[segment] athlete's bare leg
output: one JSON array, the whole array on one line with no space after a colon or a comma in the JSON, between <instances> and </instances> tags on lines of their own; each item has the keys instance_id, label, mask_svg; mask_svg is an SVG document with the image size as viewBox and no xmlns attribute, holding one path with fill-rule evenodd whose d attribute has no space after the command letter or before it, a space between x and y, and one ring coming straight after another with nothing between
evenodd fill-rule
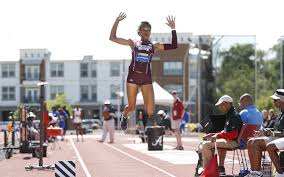
<instances>
[{"instance_id":1,"label":"athlete's bare leg","mask_svg":"<svg viewBox=\"0 0 284 177\"><path fill-rule=\"evenodd\" d=\"M135 84L129 83L127 83L127 92L128 104L125 108L123 114L124 117L127 117L130 111L131 112L135 110L136 103L136 99L138 92L138 90L139 86Z\"/></svg>"},{"instance_id":2,"label":"athlete's bare leg","mask_svg":"<svg viewBox=\"0 0 284 177\"><path fill-rule=\"evenodd\" d=\"M154 114L155 105L154 100L154 93L152 84L148 84L146 85L142 85L141 89L144 101L144 107L148 116L150 117L151 116Z\"/></svg>"}]
</instances>

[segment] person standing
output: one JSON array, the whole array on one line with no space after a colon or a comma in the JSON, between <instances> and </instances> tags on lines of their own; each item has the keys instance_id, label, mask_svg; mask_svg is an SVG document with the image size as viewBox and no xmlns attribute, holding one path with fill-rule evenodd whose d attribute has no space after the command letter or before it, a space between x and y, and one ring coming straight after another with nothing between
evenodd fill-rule
<instances>
[{"instance_id":1,"label":"person standing","mask_svg":"<svg viewBox=\"0 0 284 177\"><path fill-rule=\"evenodd\" d=\"M62 127L61 140L62 142L64 139L65 134L64 133L65 125L66 127L65 120L67 119L67 115L65 111L61 108L59 108L58 111L58 118L59 122L58 124L61 129Z\"/></svg>"},{"instance_id":2,"label":"person standing","mask_svg":"<svg viewBox=\"0 0 284 177\"><path fill-rule=\"evenodd\" d=\"M153 125L154 121L151 119L154 113L154 109L155 105L154 100L154 93L152 84L151 67L150 63L154 54L158 51L169 50L178 48L177 41L177 36L175 28L175 17L171 16L167 16L167 25L171 28L172 32L172 42L168 44L153 43L149 40L151 32L151 24L146 21L142 21L138 28L137 32L141 39L137 41L130 39L124 39L116 36L118 24L127 17L125 13L120 13L116 19L111 30L109 40L119 44L129 46L132 52L132 59L130 64L129 69L127 80L127 92L128 104L125 108L123 112L123 119L122 123L124 128L129 113L135 110L136 103L136 99L138 92L140 86L144 100L144 107L148 117L149 123L152 122Z\"/></svg>"},{"instance_id":3,"label":"person standing","mask_svg":"<svg viewBox=\"0 0 284 177\"><path fill-rule=\"evenodd\" d=\"M114 117L115 113L111 106L110 100L106 100L104 103L103 114L103 120L104 118L103 125L103 133L101 139L98 140L98 142L104 142L106 138L108 132L109 134L109 142L107 143L114 143L114 134L115 128Z\"/></svg>"},{"instance_id":4,"label":"person standing","mask_svg":"<svg viewBox=\"0 0 284 177\"><path fill-rule=\"evenodd\" d=\"M80 134L83 142L83 134L81 125L82 121L83 114L82 110L79 106L78 104L73 111L73 120L75 131L76 129L77 143L79 140L78 135Z\"/></svg>"},{"instance_id":5,"label":"person standing","mask_svg":"<svg viewBox=\"0 0 284 177\"><path fill-rule=\"evenodd\" d=\"M67 117L65 120L65 125L63 134L65 137L66 132L68 128L68 119L70 118L70 114L68 110L67 111L65 104L62 108L65 113L66 113Z\"/></svg>"},{"instance_id":6,"label":"person standing","mask_svg":"<svg viewBox=\"0 0 284 177\"><path fill-rule=\"evenodd\" d=\"M174 102L172 108L172 113L171 126L174 132L176 137L177 145L174 149L179 150L184 150L183 146L182 145L181 135L180 128L182 120L183 117L185 112L184 107L182 102L178 96L178 95L177 91L173 91L171 92L174 98Z\"/></svg>"}]
</instances>

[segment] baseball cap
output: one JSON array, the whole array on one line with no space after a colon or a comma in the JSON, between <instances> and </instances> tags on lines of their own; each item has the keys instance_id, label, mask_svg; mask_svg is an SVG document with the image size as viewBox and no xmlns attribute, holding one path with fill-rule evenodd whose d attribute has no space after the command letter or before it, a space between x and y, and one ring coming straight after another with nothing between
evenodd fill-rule
<instances>
[{"instance_id":1,"label":"baseball cap","mask_svg":"<svg viewBox=\"0 0 284 177\"><path fill-rule=\"evenodd\" d=\"M220 97L218 101L215 105L216 106L217 106L224 102L228 102L232 103L233 101L233 99L228 95L222 95L224 96Z\"/></svg>"},{"instance_id":2,"label":"baseball cap","mask_svg":"<svg viewBox=\"0 0 284 177\"><path fill-rule=\"evenodd\" d=\"M179 93L175 90L171 91L171 94L175 94Z\"/></svg>"},{"instance_id":3,"label":"baseball cap","mask_svg":"<svg viewBox=\"0 0 284 177\"><path fill-rule=\"evenodd\" d=\"M282 101L284 101L284 89L277 89L274 94L270 96L271 98L276 100L279 99Z\"/></svg>"},{"instance_id":4,"label":"baseball cap","mask_svg":"<svg viewBox=\"0 0 284 177\"><path fill-rule=\"evenodd\" d=\"M164 115L165 114L164 110L160 110L156 113L159 115Z\"/></svg>"},{"instance_id":5,"label":"baseball cap","mask_svg":"<svg viewBox=\"0 0 284 177\"><path fill-rule=\"evenodd\" d=\"M28 117L31 117L36 118L36 116L33 112L29 112Z\"/></svg>"}]
</instances>

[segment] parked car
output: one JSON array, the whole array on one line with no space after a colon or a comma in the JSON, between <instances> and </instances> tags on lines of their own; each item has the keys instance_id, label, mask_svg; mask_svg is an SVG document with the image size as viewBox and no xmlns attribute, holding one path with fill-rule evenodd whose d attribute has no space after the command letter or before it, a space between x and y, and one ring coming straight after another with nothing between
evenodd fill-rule
<instances>
[{"instance_id":1,"label":"parked car","mask_svg":"<svg viewBox=\"0 0 284 177\"><path fill-rule=\"evenodd\" d=\"M101 125L101 121L98 119L83 119L82 122L82 126L83 134L90 133L92 133L94 129L98 129Z\"/></svg>"}]
</instances>

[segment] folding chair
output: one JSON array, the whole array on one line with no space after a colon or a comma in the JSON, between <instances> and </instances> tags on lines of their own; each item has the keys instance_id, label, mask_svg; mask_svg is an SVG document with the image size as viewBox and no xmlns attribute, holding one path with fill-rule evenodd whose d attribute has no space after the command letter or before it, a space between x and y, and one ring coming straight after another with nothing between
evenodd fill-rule
<instances>
[{"instance_id":1,"label":"folding chair","mask_svg":"<svg viewBox=\"0 0 284 177\"><path fill-rule=\"evenodd\" d=\"M229 151L233 151L233 162L232 173L235 177L236 174L234 174L234 166L235 152L236 152L238 159L240 167L244 167L244 170L248 170L248 166L247 159L245 153L246 148L247 150L247 142L249 138L254 136L256 130L260 129L258 125L251 124L245 125L247 124L243 124L238 136L237 141L239 145L238 147L234 148L217 148ZM238 152L239 149L239 154Z\"/></svg>"}]
</instances>

